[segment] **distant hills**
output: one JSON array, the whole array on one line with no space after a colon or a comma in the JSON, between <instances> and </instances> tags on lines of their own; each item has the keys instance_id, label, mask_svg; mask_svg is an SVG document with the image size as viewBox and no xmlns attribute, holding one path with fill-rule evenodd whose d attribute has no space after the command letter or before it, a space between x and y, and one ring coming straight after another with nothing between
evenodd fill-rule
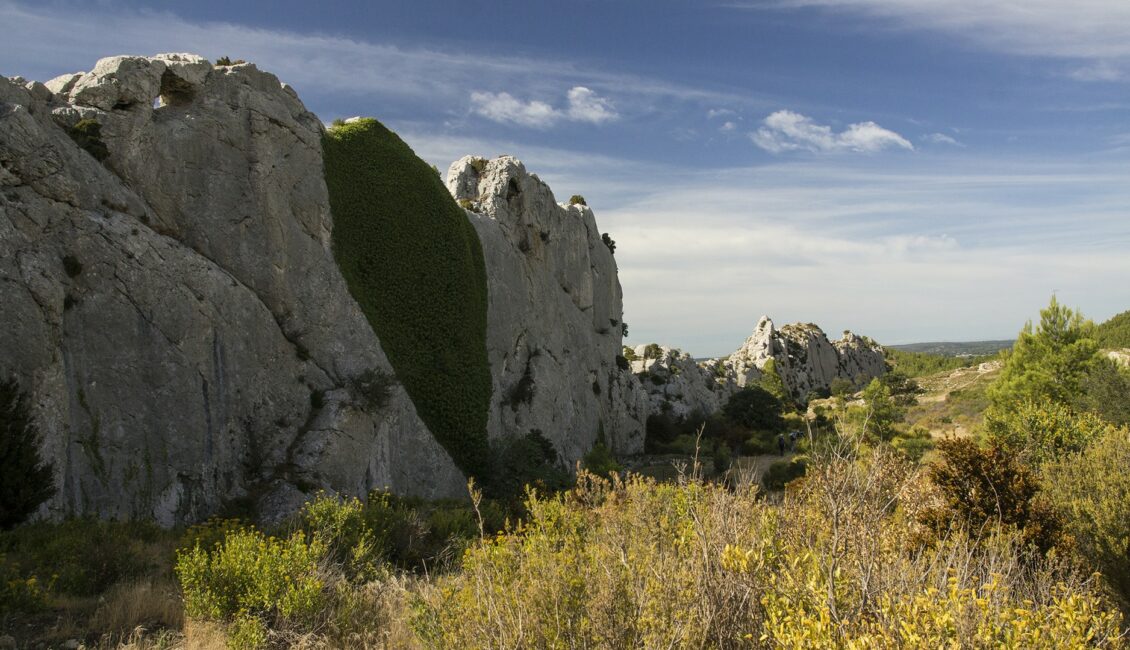
<instances>
[{"instance_id":1,"label":"distant hills","mask_svg":"<svg viewBox=\"0 0 1130 650\"><path fill-rule=\"evenodd\" d=\"M1112 317L1096 327L1094 334L1096 340L1102 348L1114 349L1130 347L1130 311L1126 311Z\"/></svg>"},{"instance_id":2,"label":"distant hills","mask_svg":"<svg viewBox=\"0 0 1130 650\"><path fill-rule=\"evenodd\" d=\"M1011 348L1016 340L990 340L988 341L953 342L928 342L883 346L889 349L911 352L952 357L964 357L988 355L993 354L1003 349Z\"/></svg>"}]
</instances>

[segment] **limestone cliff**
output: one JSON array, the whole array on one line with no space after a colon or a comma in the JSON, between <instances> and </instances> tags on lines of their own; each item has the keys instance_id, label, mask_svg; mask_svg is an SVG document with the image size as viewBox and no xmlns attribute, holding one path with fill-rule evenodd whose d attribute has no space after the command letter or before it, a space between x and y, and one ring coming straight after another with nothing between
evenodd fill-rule
<instances>
[{"instance_id":1,"label":"limestone cliff","mask_svg":"<svg viewBox=\"0 0 1130 650\"><path fill-rule=\"evenodd\" d=\"M493 438L540 431L553 442L563 460L570 465L590 450L602 430L611 448L620 454L641 452L648 400L631 372L616 365L622 339L622 295L613 254L603 242L592 211L585 205L558 205L549 187L513 158L506 155L489 161L469 156L453 163L446 176L451 195L464 204L481 240L486 265L489 295L487 345L494 386L487 430Z\"/></svg>"},{"instance_id":2,"label":"limestone cliff","mask_svg":"<svg viewBox=\"0 0 1130 650\"><path fill-rule=\"evenodd\" d=\"M59 490L43 513L153 519L167 525L197 520L236 500L253 501L267 517L282 515L319 487L357 495L377 486L431 498L463 494L464 476L422 420L335 262L331 241L334 227L323 172L323 125L285 84L251 64L216 66L193 54L103 58L91 72L68 75L43 83L0 78L0 354L0 375L15 377L31 398ZM480 179L483 213L471 217L482 241L491 284L489 347L494 397L489 417L491 434L537 428L553 439L567 460L586 452L601 426L619 449L639 447L645 399L631 374L618 372L620 296L615 267L588 209L558 207L548 189L513 160L495 161ZM532 381L529 400L506 400L527 375ZM387 391L370 389L388 377Z\"/></svg>"}]
</instances>

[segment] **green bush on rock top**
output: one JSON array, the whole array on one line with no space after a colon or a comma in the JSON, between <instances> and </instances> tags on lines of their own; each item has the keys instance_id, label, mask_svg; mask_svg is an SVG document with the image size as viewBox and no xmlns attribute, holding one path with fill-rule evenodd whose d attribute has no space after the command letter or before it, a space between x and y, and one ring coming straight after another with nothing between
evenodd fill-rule
<instances>
[{"instance_id":1,"label":"green bush on rock top","mask_svg":"<svg viewBox=\"0 0 1130 650\"><path fill-rule=\"evenodd\" d=\"M485 342L487 290L483 253L476 232L431 168L398 137L374 119L362 119L330 128L324 139L325 175L334 222L333 241L334 255L351 292L377 334L397 376L413 400L422 419L464 472L482 477L489 461L486 427L491 385Z\"/></svg>"}]
</instances>

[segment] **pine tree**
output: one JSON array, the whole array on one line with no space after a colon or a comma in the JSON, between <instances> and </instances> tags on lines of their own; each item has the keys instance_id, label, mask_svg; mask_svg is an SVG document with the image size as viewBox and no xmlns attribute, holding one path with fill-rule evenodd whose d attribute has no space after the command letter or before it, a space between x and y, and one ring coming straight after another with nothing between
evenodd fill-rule
<instances>
[{"instance_id":1,"label":"pine tree","mask_svg":"<svg viewBox=\"0 0 1130 650\"><path fill-rule=\"evenodd\" d=\"M1022 400L1051 401L1066 405L1073 402L1081 392L1081 383L1100 362L1097 345L1092 337L1093 324L1076 311L1059 304L1053 295L1048 307L1041 311L1040 325L1034 329L1030 321L1020 333L1012 351L1008 354L999 379L990 389L989 396L994 406L1007 408Z\"/></svg>"},{"instance_id":2,"label":"pine tree","mask_svg":"<svg viewBox=\"0 0 1130 650\"><path fill-rule=\"evenodd\" d=\"M55 494L52 465L43 462L39 452L40 435L31 420L26 398L14 380L0 381L0 529L11 528L27 519L40 505Z\"/></svg>"}]
</instances>

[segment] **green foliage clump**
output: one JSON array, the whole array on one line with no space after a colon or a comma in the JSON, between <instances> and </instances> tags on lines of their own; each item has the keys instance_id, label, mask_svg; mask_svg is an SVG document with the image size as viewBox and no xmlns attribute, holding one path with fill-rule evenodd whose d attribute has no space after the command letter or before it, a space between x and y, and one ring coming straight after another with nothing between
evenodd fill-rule
<instances>
[{"instance_id":1,"label":"green foliage clump","mask_svg":"<svg viewBox=\"0 0 1130 650\"><path fill-rule=\"evenodd\" d=\"M762 374L758 385L764 390L772 395L786 408L793 406L792 399L777 368L775 359L769 358L761 369Z\"/></svg>"},{"instance_id":2,"label":"green foliage clump","mask_svg":"<svg viewBox=\"0 0 1130 650\"><path fill-rule=\"evenodd\" d=\"M323 582L318 573L318 564L325 554L324 544L316 535L311 542L298 532L285 539L270 537L255 529L242 529L226 535L221 544L209 550L197 546L190 550L178 552L175 570L183 591L186 615L204 619L232 623L234 647L253 648L262 646L268 628L308 630L327 601Z\"/></svg>"},{"instance_id":3,"label":"green foliage clump","mask_svg":"<svg viewBox=\"0 0 1130 650\"><path fill-rule=\"evenodd\" d=\"M246 63L246 61L242 59L237 59L233 60L227 56L222 56L215 61L215 66L231 66L238 65Z\"/></svg>"},{"instance_id":4,"label":"green foliage clump","mask_svg":"<svg viewBox=\"0 0 1130 650\"><path fill-rule=\"evenodd\" d=\"M0 534L0 551L19 559L19 563L32 575L51 576L52 590L62 595L84 597L100 594L117 582L141 575L154 568L154 559L143 552L143 548L162 534L154 524L139 522L111 522L88 519L72 519L59 523L35 522Z\"/></svg>"},{"instance_id":5,"label":"green foliage clump","mask_svg":"<svg viewBox=\"0 0 1130 650\"><path fill-rule=\"evenodd\" d=\"M783 429L784 423L782 416L784 408L781 400L762 387L749 385L732 396L723 408L723 412L726 418L735 423L752 430L779 431Z\"/></svg>"},{"instance_id":6,"label":"green foliage clump","mask_svg":"<svg viewBox=\"0 0 1130 650\"><path fill-rule=\"evenodd\" d=\"M101 124L94 119L86 118L79 121L68 129L68 134L74 142L97 160L102 161L109 157L110 153L101 137Z\"/></svg>"},{"instance_id":7,"label":"green foliage clump","mask_svg":"<svg viewBox=\"0 0 1130 650\"><path fill-rule=\"evenodd\" d=\"M377 334L394 369L428 427L465 473L484 477L490 461L486 432L487 412L491 394L491 380L485 345L487 292L483 253L475 231L436 175L402 140L374 119L363 119L329 129L324 139L325 175L334 222L333 252L351 292Z\"/></svg>"},{"instance_id":8,"label":"green foliage clump","mask_svg":"<svg viewBox=\"0 0 1130 650\"><path fill-rule=\"evenodd\" d=\"M1096 343L1102 348L1109 349L1130 348L1130 311L1126 311L1112 317L1106 321L1096 326L1093 333Z\"/></svg>"},{"instance_id":9,"label":"green foliage clump","mask_svg":"<svg viewBox=\"0 0 1130 650\"><path fill-rule=\"evenodd\" d=\"M1069 407L1055 402L1037 402L1027 398L1008 409L996 407L988 409L985 418L985 430L993 442L1024 460L1038 466L1068 453L1079 452L1114 427L1095 414L1086 412L1078 413Z\"/></svg>"},{"instance_id":10,"label":"green foliage clump","mask_svg":"<svg viewBox=\"0 0 1130 650\"><path fill-rule=\"evenodd\" d=\"M1008 450L996 445L983 449L967 438L942 440L935 445L941 456L941 462L931 467L931 479L942 493L944 506L924 512L922 521L940 532L946 530L955 521L966 529L977 534L995 526L1009 527L1017 530L1024 540L1045 552L1056 546L1066 543L1062 521L1042 492L1038 475Z\"/></svg>"},{"instance_id":11,"label":"green foliage clump","mask_svg":"<svg viewBox=\"0 0 1130 650\"><path fill-rule=\"evenodd\" d=\"M795 457L789 460L775 461L770 465L762 479L763 485L770 490L782 490L791 482L804 476L807 469L807 460L803 457Z\"/></svg>"},{"instance_id":12,"label":"green foliage clump","mask_svg":"<svg viewBox=\"0 0 1130 650\"><path fill-rule=\"evenodd\" d=\"M616 249L616 242L612 239L608 233L602 233L602 241L608 249L610 253L614 254Z\"/></svg>"},{"instance_id":13,"label":"green foliage clump","mask_svg":"<svg viewBox=\"0 0 1130 650\"><path fill-rule=\"evenodd\" d=\"M850 414L857 423L864 434L875 440L884 441L890 441L897 433L896 424L902 420L905 410L892 397L890 388L884 383L878 379L873 379L862 392L864 406L851 408Z\"/></svg>"},{"instance_id":14,"label":"green foliage clump","mask_svg":"<svg viewBox=\"0 0 1130 650\"><path fill-rule=\"evenodd\" d=\"M601 431L593 447L582 459L582 468L595 476L607 477L621 471L622 467L616 460L607 446Z\"/></svg>"},{"instance_id":15,"label":"green foliage clump","mask_svg":"<svg viewBox=\"0 0 1130 650\"><path fill-rule=\"evenodd\" d=\"M540 430L535 429L522 436L506 437L491 444L492 458L491 471L483 483L484 494L491 498L509 501L521 498L527 485L545 492L554 492L568 487L572 482L570 474L561 464L555 448Z\"/></svg>"},{"instance_id":16,"label":"green foliage clump","mask_svg":"<svg viewBox=\"0 0 1130 650\"><path fill-rule=\"evenodd\" d=\"M570 196L569 205L578 205L587 206L587 203L583 196L578 194Z\"/></svg>"},{"instance_id":17,"label":"green foliage clump","mask_svg":"<svg viewBox=\"0 0 1130 650\"><path fill-rule=\"evenodd\" d=\"M1045 490L1066 521L1067 528L1073 536L1080 552L1105 578L1122 600L1124 611L1130 611L1130 470L1130 430L1110 428L1083 451L1065 455L1043 468Z\"/></svg>"},{"instance_id":18,"label":"green foliage clump","mask_svg":"<svg viewBox=\"0 0 1130 650\"><path fill-rule=\"evenodd\" d=\"M37 428L33 423L27 399L14 380L0 381L0 530L11 528L27 519L38 507L55 493L52 466L41 459L40 452L41 437Z\"/></svg>"},{"instance_id":19,"label":"green foliage clump","mask_svg":"<svg viewBox=\"0 0 1130 650\"><path fill-rule=\"evenodd\" d=\"M23 575L18 564L7 562L5 555L0 552L0 615L18 612L34 612L44 609L48 602L48 590L36 575Z\"/></svg>"}]
</instances>

